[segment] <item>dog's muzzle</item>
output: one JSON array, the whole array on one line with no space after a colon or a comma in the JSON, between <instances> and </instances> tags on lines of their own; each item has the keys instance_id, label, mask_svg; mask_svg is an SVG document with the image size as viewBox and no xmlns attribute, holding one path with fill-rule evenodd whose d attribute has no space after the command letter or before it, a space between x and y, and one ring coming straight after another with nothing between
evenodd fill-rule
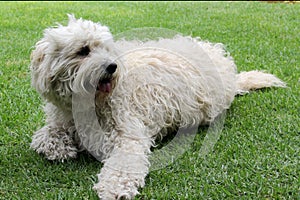
<instances>
[{"instance_id":1,"label":"dog's muzzle","mask_svg":"<svg viewBox=\"0 0 300 200\"><path fill-rule=\"evenodd\" d=\"M117 68L117 64L115 63L111 63L106 67L104 76L100 78L100 79L97 86L97 91L103 92L106 93L110 93L112 89L112 85L113 75Z\"/></svg>"}]
</instances>

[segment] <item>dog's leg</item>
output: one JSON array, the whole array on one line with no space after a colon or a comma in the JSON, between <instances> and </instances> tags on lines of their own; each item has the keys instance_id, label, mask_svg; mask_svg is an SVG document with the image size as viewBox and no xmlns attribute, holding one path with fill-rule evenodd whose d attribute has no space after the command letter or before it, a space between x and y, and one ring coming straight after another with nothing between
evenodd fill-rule
<instances>
[{"instance_id":1,"label":"dog's leg","mask_svg":"<svg viewBox=\"0 0 300 200\"><path fill-rule=\"evenodd\" d=\"M149 153L151 144L151 138L146 138L128 137L122 136L117 139L115 147L109 158L105 162L100 174L98 174L99 183L96 184L93 189L96 191L101 199L118 199L122 198L131 199L138 194L138 188L144 186L144 179L148 172L149 167L149 163L147 154Z\"/></svg>"},{"instance_id":2,"label":"dog's leg","mask_svg":"<svg viewBox=\"0 0 300 200\"><path fill-rule=\"evenodd\" d=\"M68 119L65 114L53 105L47 104L45 107L45 111L47 115L46 125L38 131L34 133L30 147L35 150L39 153L41 153L45 155L47 159L52 160L58 160L63 161L67 159L76 157L77 151L74 140L75 132L75 127L71 119Z\"/></svg>"}]
</instances>

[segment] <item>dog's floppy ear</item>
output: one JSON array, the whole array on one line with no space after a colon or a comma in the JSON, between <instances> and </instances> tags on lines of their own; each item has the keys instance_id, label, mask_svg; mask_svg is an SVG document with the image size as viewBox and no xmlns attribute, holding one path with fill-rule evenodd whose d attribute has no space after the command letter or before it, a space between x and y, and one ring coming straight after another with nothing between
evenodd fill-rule
<instances>
[{"instance_id":1,"label":"dog's floppy ear","mask_svg":"<svg viewBox=\"0 0 300 200\"><path fill-rule=\"evenodd\" d=\"M41 44L43 43L42 40L37 43L35 48L32 52L30 57L31 61L31 68L35 68L39 66L37 65L41 65L39 64L44 60L45 54L45 45Z\"/></svg>"},{"instance_id":2,"label":"dog's floppy ear","mask_svg":"<svg viewBox=\"0 0 300 200\"><path fill-rule=\"evenodd\" d=\"M32 52L30 57L31 59L30 69L31 71L32 84L36 89L36 90L42 94L48 91L49 82L49 78L47 78L49 73L49 67L45 61L45 57L46 51L48 44L45 39L43 39L36 43L35 49Z\"/></svg>"}]
</instances>

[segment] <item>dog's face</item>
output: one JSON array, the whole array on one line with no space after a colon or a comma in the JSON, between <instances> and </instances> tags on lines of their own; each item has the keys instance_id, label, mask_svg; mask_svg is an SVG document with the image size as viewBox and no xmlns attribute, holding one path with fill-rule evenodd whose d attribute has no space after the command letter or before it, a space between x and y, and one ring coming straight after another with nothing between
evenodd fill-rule
<instances>
[{"instance_id":1,"label":"dog's face","mask_svg":"<svg viewBox=\"0 0 300 200\"><path fill-rule=\"evenodd\" d=\"M72 92L91 92L91 91L105 95L110 93L113 87L113 81L116 75L118 66L114 61L116 57L116 53L113 46L113 38L107 27L93 22L80 19L75 19L73 15L69 15L69 22L67 26L58 25L58 27L46 29L44 33L44 37L36 44L36 48L32 53L31 60L32 84L40 94L51 101L64 101L65 104L71 104Z\"/></svg>"}]
</instances>

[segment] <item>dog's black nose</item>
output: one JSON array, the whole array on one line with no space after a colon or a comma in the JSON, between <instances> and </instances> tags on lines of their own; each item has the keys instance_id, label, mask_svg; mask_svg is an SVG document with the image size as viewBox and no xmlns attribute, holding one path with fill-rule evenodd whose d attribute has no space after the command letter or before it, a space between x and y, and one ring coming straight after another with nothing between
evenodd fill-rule
<instances>
[{"instance_id":1,"label":"dog's black nose","mask_svg":"<svg viewBox=\"0 0 300 200\"><path fill-rule=\"evenodd\" d=\"M106 69L106 72L110 74L112 74L116 71L117 65L116 63L112 63L108 65Z\"/></svg>"}]
</instances>

